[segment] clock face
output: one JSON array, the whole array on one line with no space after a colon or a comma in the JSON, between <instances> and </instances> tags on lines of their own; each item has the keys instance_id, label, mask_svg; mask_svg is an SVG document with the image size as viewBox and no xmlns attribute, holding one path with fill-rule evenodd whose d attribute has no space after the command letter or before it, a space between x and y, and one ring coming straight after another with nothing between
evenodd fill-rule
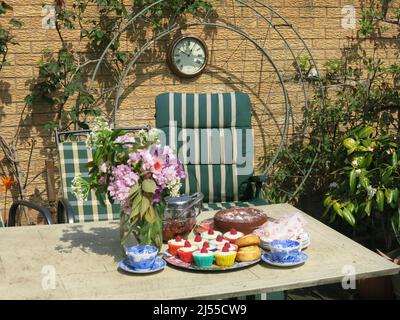
<instances>
[{"instance_id":1,"label":"clock face","mask_svg":"<svg viewBox=\"0 0 400 320\"><path fill-rule=\"evenodd\" d=\"M170 55L169 59L171 68L178 76L187 77L193 77L201 73L205 67L207 63L208 57L208 52L206 47L204 43L201 39L191 36L185 36L187 37L182 37L176 40L172 45L169 53Z\"/></svg>"}]
</instances>

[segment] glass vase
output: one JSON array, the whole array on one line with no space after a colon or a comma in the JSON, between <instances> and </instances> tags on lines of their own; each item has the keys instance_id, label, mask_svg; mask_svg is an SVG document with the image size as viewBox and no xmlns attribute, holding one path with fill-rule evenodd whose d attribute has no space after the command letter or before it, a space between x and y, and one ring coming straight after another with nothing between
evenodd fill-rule
<instances>
[{"instance_id":1,"label":"glass vase","mask_svg":"<svg viewBox=\"0 0 400 320\"><path fill-rule=\"evenodd\" d=\"M156 247L160 250L162 245L163 240L162 225L162 212L161 208L157 204L153 208L155 209L156 215L155 221L151 223L144 219L139 220L138 222L132 225L129 220L130 220L130 215L121 211L120 220L120 234L121 246L124 253L125 253L127 248L132 246L139 245L152 245Z\"/></svg>"}]
</instances>

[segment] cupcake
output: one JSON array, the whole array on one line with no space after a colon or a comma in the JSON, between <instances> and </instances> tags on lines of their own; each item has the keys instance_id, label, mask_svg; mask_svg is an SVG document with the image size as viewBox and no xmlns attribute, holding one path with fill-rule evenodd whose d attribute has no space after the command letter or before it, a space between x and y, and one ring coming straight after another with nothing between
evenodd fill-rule
<instances>
[{"instance_id":1,"label":"cupcake","mask_svg":"<svg viewBox=\"0 0 400 320\"><path fill-rule=\"evenodd\" d=\"M215 260L217 265L223 267L229 267L234 265L236 256L236 251L231 251L226 247L224 246L222 249L215 252Z\"/></svg>"},{"instance_id":2,"label":"cupcake","mask_svg":"<svg viewBox=\"0 0 400 320\"><path fill-rule=\"evenodd\" d=\"M226 248L230 251L232 251L237 252L238 250L238 246L229 242L226 242L223 247Z\"/></svg>"},{"instance_id":3,"label":"cupcake","mask_svg":"<svg viewBox=\"0 0 400 320\"><path fill-rule=\"evenodd\" d=\"M217 250L217 247L213 245L206 241L204 242L203 243L203 247L204 247L210 251L213 252Z\"/></svg>"},{"instance_id":4,"label":"cupcake","mask_svg":"<svg viewBox=\"0 0 400 320\"><path fill-rule=\"evenodd\" d=\"M205 231L201 233L201 237L203 241L209 241L214 240L216 239L218 235L222 235L222 233L218 231L216 231L210 228L208 231Z\"/></svg>"},{"instance_id":5,"label":"cupcake","mask_svg":"<svg viewBox=\"0 0 400 320\"><path fill-rule=\"evenodd\" d=\"M210 267L212 264L214 260L214 254L211 252L205 247L204 247L200 250L202 251L197 251L193 252L193 259L196 266L203 267Z\"/></svg>"},{"instance_id":6,"label":"cupcake","mask_svg":"<svg viewBox=\"0 0 400 320\"><path fill-rule=\"evenodd\" d=\"M193 252L197 251L199 248L196 246L190 245L192 244L188 241L185 241L184 247L182 247L177 250L179 258L183 261L189 263L193 262Z\"/></svg>"},{"instance_id":7,"label":"cupcake","mask_svg":"<svg viewBox=\"0 0 400 320\"><path fill-rule=\"evenodd\" d=\"M223 235L218 235L215 240L211 240L210 243L210 244L214 246L218 249L222 249L225 244L225 243L229 243L229 241L228 240L224 240L222 236Z\"/></svg>"},{"instance_id":8,"label":"cupcake","mask_svg":"<svg viewBox=\"0 0 400 320\"><path fill-rule=\"evenodd\" d=\"M224 233L224 239L225 239L232 243L235 243L236 240L244 236L244 233L241 232L236 230L237 229L232 228L229 232Z\"/></svg>"},{"instance_id":9,"label":"cupcake","mask_svg":"<svg viewBox=\"0 0 400 320\"><path fill-rule=\"evenodd\" d=\"M193 245L197 246L198 248L202 248L203 246L204 241L202 239L200 235L196 235L193 241Z\"/></svg>"},{"instance_id":10,"label":"cupcake","mask_svg":"<svg viewBox=\"0 0 400 320\"><path fill-rule=\"evenodd\" d=\"M168 241L168 249L169 253L175 256L177 256L177 250L180 248L184 247L185 243L185 239L184 241L180 236L178 236L174 239L172 239Z\"/></svg>"}]
</instances>

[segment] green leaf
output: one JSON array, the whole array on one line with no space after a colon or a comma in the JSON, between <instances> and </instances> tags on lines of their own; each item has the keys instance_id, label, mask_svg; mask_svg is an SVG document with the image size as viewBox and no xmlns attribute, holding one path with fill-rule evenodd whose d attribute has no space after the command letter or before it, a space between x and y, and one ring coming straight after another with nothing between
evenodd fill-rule
<instances>
[{"instance_id":1,"label":"green leaf","mask_svg":"<svg viewBox=\"0 0 400 320\"><path fill-rule=\"evenodd\" d=\"M390 189L386 189L385 192L386 200L388 205L389 205L393 202L394 198L395 195L394 190Z\"/></svg>"},{"instance_id":2,"label":"green leaf","mask_svg":"<svg viewBox=\"0 0 400 320\"><path fill-rule=\"evenodd\" d=\"M355 211L356 207L352 202L349 202L346 206L347 209L352 213Z\"/></svg>"},{"instance_id":3,"label":"green leaf","mask_svg":"<svg viewBox=\"0 0 400 320\"><path fill-rule=\"evenodd\" d=\"M151 224L153 224L156 220L156 214L153 207L151 206L150 206L145 216L146 221L150 223Z\"/></svg>"},{"instance_id":4,"label":"green leaf","mask_svg":"<svg viewBox=\"0 0 400 320\"><path fill-rule=\"evenodd\" d=\"M366 202L364 212L365 210L365 212L369 217L371 213L371 201L369 198Z\"/></svg>"},{"instance_id":5,"label":"green leaf","mask_svg":"<svg viewBox=\"0 0 400 320\"><path fill-rule=\"evenodd\" d=\"M385 201L384 192L380 189L379 188L376 194L376 197L377 207L380 212L383 212L384 208L384 199Z\"/></svg>"},{"instance_id":6,"label":"green leaf","mask_svg":"<svg viewBox=\"0 0 400 320\"><path fill-rule=\"evenodd\" d=\"M355 223L355 219L353 215L350 211L350 210L345 207L342 211L343 211L343 216L346 221L352 226L354 227Z\"/></svg>"},{"instance_id":7,"label":"green leaf","mask_svg":"<svg viewBox=\"0 0 400 320\"><path fill-rule=\"evenodd\" d=\"M374 128L373 128L369 126L367 126L360 130L357 134L358 137L362 139L367 138L369 138L374 131Z\"/></svg>"},{"instance_id":8,"label":"green leaf","mask_svg":"<svg viewBox=\"0 0 400 320\"><path fill-rule=\"evenodd\" d=\"M392 166L395 167L397 166L398 159L397 154L396 152L393 152L392 157Z\"/></svg>"},{"instance_id":9,"label":"green leaf","mask_svg":"<svg viewBox=\"0 0 400 320\"><path fill-rule=\"evenodd\" d=\"M359 180L360 178L360 182L361 186L365 188L366 190L370 184L370 183L369 179L364 175L366 174L361 174Z\"/></svg>"},{"instance_id":10,"label":"green leaf","mask_svg":"<svg viewBox=\"0 0 400 320\"><path fill-rule=\"evenodd\" d=\"M155 192L157 188L155 181L152 179L145 179L142 184L142 188L144 192L151 193L155 193Z\"/></svg>"},{"instance_id":11,"label":"green leaf","mask_svg":"<svg viewBox=\"0 0 400 320\"><path fill-rule=\"evenodd\" d=\"M353 153L356 148L357 148L358 144L359 143L352 138L346 138L343 142L344 147L348 150L348 154L349 154Z\"/></svg>"},{"instance_id":12,"label":"green leaf","mask_svg":"<svg viewBox=\"0 0 400 320\"><path fill-rule=\"evenodd\" d=\"M140 214L141 218L145 215L151 205L150 200L147 198L149 197L143 196L141 201Z\"/></svg>"},{"instance_id":13,"label":"green leaf","mask_svg":"<svg viewBox=\"0 0 400 320\"><path fill-rule=\"evenodd\" d=\"M353 194L355 192L357 183L357 177L356 170L354 169L350 172L349 179L350 194Z\"/></svg>"},{"instance_id":14,"label":"green leaf","mask_svg":"<svg viewBox=\"0 0 400 320\"><path fill-rule=\"evenodd\" d=\"M13 18L9 20L9 24L10 24L18 28L21 28L23 26L23 22L20 21L16 19Z\"/></svg>"},{"instance_id":15,"label":"green leaf","mask_svg":"<svg viewBox=\"0 0 400 320\"><path fill-rule=\"evenodd\" d=\"M334 202L333 207L334 211L341 217L343 217L343 213L340 205L338 202Z\"/></svg>"}]
</instances>

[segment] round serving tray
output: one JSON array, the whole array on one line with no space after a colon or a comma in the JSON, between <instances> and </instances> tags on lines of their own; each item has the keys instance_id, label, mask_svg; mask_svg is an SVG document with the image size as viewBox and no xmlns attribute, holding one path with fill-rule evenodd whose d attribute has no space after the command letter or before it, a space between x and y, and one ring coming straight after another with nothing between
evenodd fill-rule
<instances>
[{"instance_id":1,"label":"round serving tray","mask_svg":"<svg viewBox=\"0 0 400 320\"><path fill-rule=\"evenodd\" d=\"M172 256L168 253L166 252L163 257L167 262L168 263L176 267L177 267L189 270L202 271L226 271L240 269L256 264L262 259L260 258L256 260L245 262L235 262L234 266L228 267L221 267L214 264L210 267L201 267L197 266L193 263L189 263L185 262L174 256Z\"/></svg>"}]
</instances>

